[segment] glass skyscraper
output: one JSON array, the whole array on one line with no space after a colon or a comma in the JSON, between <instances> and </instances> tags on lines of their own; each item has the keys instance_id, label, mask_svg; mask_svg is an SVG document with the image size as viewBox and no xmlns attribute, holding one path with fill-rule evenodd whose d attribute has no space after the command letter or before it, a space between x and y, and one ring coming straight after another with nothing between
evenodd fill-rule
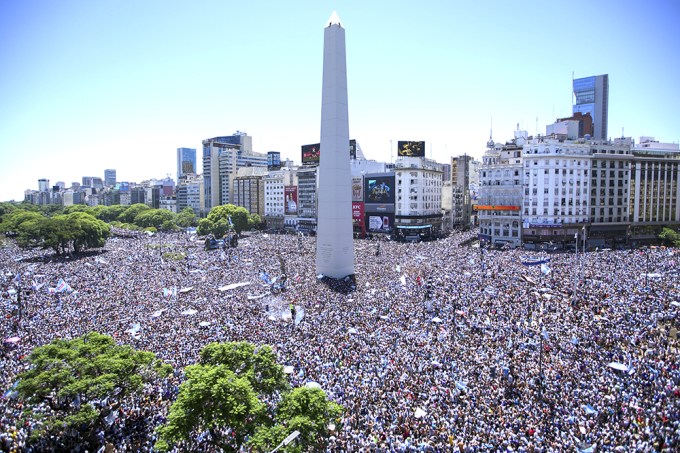
<instances>
[{"instance_id":1,"label":"glass skyscraper","mask_svg":"<svg viewBox=\"0 0 680 453\"><path fill-rule=\"evenodd\" d=\"M182 176L188 174L196 174L196 149L188 148L177 148L177 181L179 181Z\"/></svg>"},{"instance_id":2,"label":"glass skyscraper","mask_svg":"<svg viewBox=\"0 0 680 453\"><path fill-rule=\"evenodd\" d=\"M573 113L579 112L585 115L589 113L593 120L594 139L607 140L608 136L608 95L609 89L608 78L608 74L575 79L573 81L573 91L575 98L575 103L573 106Z\"/></svg>"}]
</instances>

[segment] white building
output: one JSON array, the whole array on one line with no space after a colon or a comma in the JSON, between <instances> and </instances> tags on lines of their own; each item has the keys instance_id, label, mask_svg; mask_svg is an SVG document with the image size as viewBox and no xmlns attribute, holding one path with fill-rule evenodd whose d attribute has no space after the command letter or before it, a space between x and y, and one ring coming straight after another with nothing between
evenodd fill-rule
<instances>
[{"instance_id":1,"label":"white building","mask_svg":"<svg viewBox=\"0 0 680 453\"><path fill-rule=\"evenodd\" d=\"M549 242L567 242L581 232L583 225L590 221L589 201L590 203L591 169L590 145L584 142L562 142L553 139L537 138L524 145L523 154L524 167L523 184L524 190L522 211L524 243Z\"/></svg>"},{"instance_id":2,"label":"white building","mask_svg":"<svg viewBox=\"0 0 680 453\"><path fill-rule=\"evenodd\" d=\"M395 199L395 224L398 237L437 235L442 229L442 199L443 171L442 164L422 157L401 157L395 163L396 194Z\"/></svg>"},{"instance_id":3,"label":"white building","mask_svg":"<svg viewBox=\"0 0 680 453\"><path fill-rule=\"evenodd\" d=\"M295 172L286 167L280 170L268 172L264 177L264 220L267 224L267 228L280 229L287 227L294 229L296 225L297 213L297 208L295 214L286 216L285 201L285 187L295 187L295 192L297 195L297 190L295 178Z\"/></svg>"},{"instance_id":4,"label":"white building","mask_svg":"<svg viewBox=\"0 0 680 453\"><path fill-rule=\"evenodd\" d=\"M478 217L480 228L479 236L481 240L497 245L506 244L515 247L520 246L522 242L522 219L523 179L522 150L527 138L525 131L516 130L514 140L503 144L495 144L491 139L487 144L487 150L484 155L482 164L479 171L479 190L477 203L475 207Z\"/></svg>"},{"instance_id":5,"label":"white building","mask_svg":"<svg viewBox=\"0 0 680 453\"><path fill-rule=\"evenodd\" d=\"M203 183L204 183L203 177L200 175L185 174L180 180L176 188L177 206L178 213L187 207L191 207L196 214L197 214L205 210Z\"/></svg>"}]
</instances>

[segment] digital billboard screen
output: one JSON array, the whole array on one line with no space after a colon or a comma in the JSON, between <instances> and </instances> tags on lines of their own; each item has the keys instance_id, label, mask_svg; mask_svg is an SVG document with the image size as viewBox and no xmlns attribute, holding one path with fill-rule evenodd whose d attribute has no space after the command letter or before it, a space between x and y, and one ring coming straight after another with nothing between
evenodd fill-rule
<instances>
[{"instance_id":1,"label":"digital billboard screen","mask_svg":"<svg viewBox=\"0 0 680 453\"><path fill-rule=\"evenodd\" d=\"M368 213L366 216L367 231L374 233L388 233L392 231L394 224L394 214L375 214Z\"/></svg>"},{"instance_id":2,"label":"digital billboard screen","mask_svg":"<svg viewBox=\"0 0 680 453\"><path fill-rule=\"evenodd\" d=\"M316 144L304 145L301 147L302 153L302 164L318 163L320 156L320 144L318 143Z\"/></svg>"},{"instance_id":3,"label":"digital billboard screen","mask_svg":"<svg viewBox=\"0 0 680 453\"><path fill-rule=\"evenodd\" d=\"M365 203L394 203L395 199L394 191L395 183L395 176L365 176L364 181Z\"/></svg>"},{"instance_id":4,"label":"digital billboard screen","mask_svg":"<svg viewBox=\"0 0 680 453\"><path fill-rule=\"evenodd\" d=\"M297 215L298 191L298 186L285 186L284 189L285 200L284 209L284 215Z\"/></svg>"},{"instance_id":5,"label":"digital billboard screen","mask_svg":"<svg viewBox=\"0 0 680 453\"><path fill-rule=\"evenodd\" d=\"M302 156L301 160L303 164L318 164L320 159L320 143L315 143L317 144L302 145L301 150L302 152ZM351 139L349 143L349 150L351 159L356 159L356 139Z\"/></svg>"},{"instance_id":6,"label":"digital billboard screen","mask_svg":"<svg viewBox=\"0 0 680 453\"><path fill-rule=\"evenodd\" d=\"M398 141L398 156L407 157L425 157L425 141Z\"/></svg>"}]
</instances>

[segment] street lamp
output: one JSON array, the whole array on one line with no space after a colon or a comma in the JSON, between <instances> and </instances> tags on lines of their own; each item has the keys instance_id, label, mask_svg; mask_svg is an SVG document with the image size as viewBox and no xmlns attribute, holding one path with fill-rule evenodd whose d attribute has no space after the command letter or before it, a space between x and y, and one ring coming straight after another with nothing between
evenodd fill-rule
<instances>
[{"instance_id":1,"label":"street lamp","mask_svg":"<svg viewBox=\"0 0 680 453\"><path fill-rule=\"evenodd\" d=\"M288 445L300 435L300 431L296 430L289 435L273 450L269 453L274 453L280 449L281 447L286 446Z\"/></svg>"}]
</instances>

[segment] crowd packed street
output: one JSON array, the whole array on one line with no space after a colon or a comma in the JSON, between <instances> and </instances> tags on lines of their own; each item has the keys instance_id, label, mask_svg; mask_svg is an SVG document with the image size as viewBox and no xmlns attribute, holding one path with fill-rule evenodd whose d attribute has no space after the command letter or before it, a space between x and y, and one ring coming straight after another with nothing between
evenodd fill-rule
<instances>
[{"instance_id":1,"label":"crowd packed street","mask_svg":"<svg viewBox=\"0 0 680 453\"><path fill-rule=\"evenodd\" d=\"M677 333L680 307L680 250L660 247L642 250L613 250L544 254L519 250L493 250L470 245L475 233L467 232L436 241L412 244L355 240L356 280L335 285L315 274L315 237L254 233L240 239L235 249L205 251L201 240L183 233L110 238L103 250L83 256L58 258L47 252L18 250L9 239L0 249L2 340L0 371L0 451L26 451L26 440L35 422L22 420L22 403L9 391L26 364L23 359L33 348L59 338L73 338L95 330L138 349L151 351L178 370L174 375L130 399L101 434L102 445L109 443L118 451L150 451L155 440L153 429L162 422L182 380L182 367L196 362L201 348L212 341L245 341L273 346L294 387L314 382L345 409L342 421L333 429L329 452L443 451L467 452L486 451L560 452L567 451L680 451L680 375ZM263 275L279 278L284 270L286 287L272 292ZM21 317L13 310L18 273L23 290ZM73 291L52 292L61 278ZM548 257L544 266L521 263ZM189 258L175 261L169 254L181 254ZM82 446L92 452L101 446ZM292 321L290 303L296 308Z\"/></svg>"}]
</instances>

